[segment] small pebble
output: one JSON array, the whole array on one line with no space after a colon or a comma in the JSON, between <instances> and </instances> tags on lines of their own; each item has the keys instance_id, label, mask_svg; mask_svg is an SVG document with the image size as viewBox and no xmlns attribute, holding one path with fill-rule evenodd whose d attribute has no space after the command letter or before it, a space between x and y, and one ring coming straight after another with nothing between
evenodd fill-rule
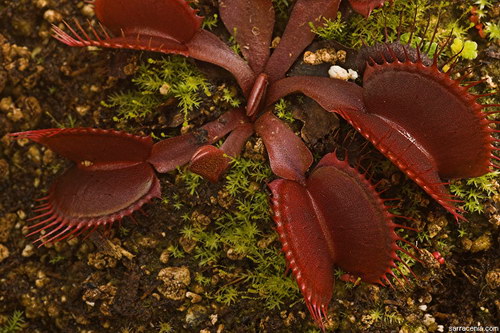
<instances>
[{"instance_id":1,"label":"small pebble","mask_svg":"<svg viewBox=\"0 0 500 333\"><path fill-rule=\"evenodd\" d=\"M186 296L186 290L187 286L191 283L191 277L190 272L188 268L184 266L180 267L168 267L161 270L158 274L157 279L162 281L164 284L157 287L158 291L165 297L169 299L176 300L183 300Z\"/></svg>"},{"instance_id":2,"label":"small pebble","mask_svg":"<svg viewBox=\"0 0 500 333\"><path fill-rule=\"evenodd\" d=\"M167 248L165 251L164 249L160 255L160 262L164 264L167 264L169 260L170 254L170 252Z\"/></svg>"},{"instance_id":3,"label":"small pebble","mask_svg":"<svg viewBox=\"0 0 500 333\"><path fill-rule=\"evenodd\" d=\"M201 305L197 304L195 304L187 310L185 320L188 325L193 327L198 325L206 319L207 319L208 315L208 309L205 307Z\"/></svg>"},{"instance_id":4,"label":"small pebble","mask_svg":"<svg viewBox=\"0 0 500 333\"><path fill-rule=\"evenodd\" d=\"M187 292L186 293L186 297L190 299L191 299L191 303L199 303L202 299L203 298L199 295L195 293L189 291Z\"/></svg>"},{"instance_id":5,"label":"small pebble","mask_svg":"<svg viewBox=\"0 0 500 333\"><path fill-rule=\"evenodd\" d=\"M425 326L429 326L435 323L435 318L430 314L426 314L425 313L424 318L422 322L423 322Z\"/></svg>"},{"instance_id":6,"label":"small pebble","mask_svg":"<svg viewBox=\"0 0 500 333\"><path fill-rule=\"evenodd\" d=\"M418 308L422 311L426 311L427 309L427 305L423 304L422 306L421 304Z\"/></svg>"},{"instance_id":7,"label":"small pebble","mask_svg":"<svg viewBox=\"0 0 500 333\"><path fill-rule=\"evenodd\" d=\"M43 8L49 5L48 0L34 0L33 2L36 7L39 8Z\"/></svg>"},{"instance_id":8,"label":"small pebble","mask_svg":"<svg viewBox=\"0 0 500 333\"><path fill-rule=\"evenodd\" d=\"M229 248L226 254L229 259L234 260L242 260L247 255L244 253L237 253L234 248Z\"/></svg>"},{"instance_id":9,"label":"small pebble","mask_svg":"<svg viewBox=\"0 0 500 333\"><path fill-rule=\"evenodd\" d=\"M328 72L330 78L333 78L347 81L348 80L355 80L358 78L358 74L355 70L349 69L347 70L339 66L334 65L336 66L331 66Z\"/></svg>"},{"instance_id":10,"label":"small pebble","mask_svg":"<svg viewBox=\"0 0 500 333\"><path fill-rule=\"evenodd\" d=\"M492 245L491 235L487 233L481 236L475 240L473 242L470 251L473 253L488 250Z\"/></svg>"},{"instance_id":11,"label":"small pebble","mask_svg":"<svg viewBox=\"0 0 500 333\"><path fill-rule=\"evenodd\" d=\"M488 285L491 289L495 289L500 287L500 268L498 268L488 272L486 275L486 281Z\"/></svg>"},{"instance_id":12,"label":"small pebble","mask_svg":"<svg viewBox=\"0 0 500 333\"><path fill-rule=\"evenodd\" d=\"M80 115L83 116L85 116L88 112L90 110L90 106L86 105L79 105L75 107L76 112Z\"/></svg>"},{"instance_id":13,"label":"small pebble","mask_svg":"<svg viewBox=\"0 0 500 333\"><path fill-rule=\"evenodd\" d=\"M2 244L0 244L0 263L7 258L8 258L10 253L9 252L8 248Z\"/></svg>"},{"instance_id":14,"label":"small pebble","mask_svg":"<svg viewBox=\"0 0 500 333\"><path fill-rule=\"evenodd\" d=\"M23 250L22 252L22 256L25 257L30 257L35 253L35 249L33 245L31 244L27 244Z\"/></svg>"},{"instance_id":15,"label":"small pebble","mask_svg":"<svg viewBox=\"0 0 500 333\"><path fill-rule=\"evenodd\" d=\"M54 10L50 9L46 10L43 15L44 19L50 23L57 23L61 21L62 21L62 15L58 12Z\"/></svg>"},{"instance_id":16,"label":"small pebble","mask_svg":"<svg viewBox=\"0 0 500 333\"><path fill-rule=\"evenodd\" d=\"M159 91L161 95L167 95L170 91L171 87L168 83L164 83L160 88Z\"/></svg>"},{"instance_id":17,"label":"small pebble","mask_svg":"<svg viewBox=\"0 0 500 333\"><path fill-rule=\"evenodd\" d=\"M94 9L92 5L88 4L87 4L82 7L81 12L84 16L91 17L95 16L94 15Z\"/></svg>"},{"instance_id":18,"label":"small pebble","mask_svg":"<svg viewBox=\"0 0 500 333\"><path fill-rule=\"evenodd\" d=\"M26 214L23 210L19 210L16 212L18 217L20 217L18 218L22 220L26 219L27 215Z\"/></svg>"},{"instance_id":19,"label":"small pebble","mask_svg":"<svg viewBox=\"0 0 500 333\"><path fill-rule=\"evenodd\" d=\"M179 243L184 251L187 253L191 253L194 249L196 247L197 241L193 239L190 239L186 237L183 236L179 238Z\"/></svg>"},{"instance_id":20,"label":"small pebble","mask_svg":"<svg viewBox=\"0 0 500 333\"><path fill-rule=\"evenodd\" d=\"M0 159L0 181L4 180L8 178L10 173L9 166L8 162L4 159Z\"/></svg>"},{"instance_id":21,"label":"small pebble","mask_svg":"<svg viewBox=\"0 0 500 333\"><path fill-rule=\"evenodd\" d=\"M274 49L278 46L281 40L282 39L278 36L274 38L271 43L271 48Z\"/></svg>"},{"instance_id":22,"label":"small pebble","mask_svg":"<svg viewBox=\"0 0 500 333\"><path fill-rule=\"evenodd\" d=\"M11 97L5 97L0 100L0 111L8 112L14 105Z\"/></svg>"},{"instance_id":23,"label":"small pebble","mask_svg":"<svg viewBox=\"0 0 500 333\"><path fill-rule=\"evenodd\" d=\"M34 162L34 163L38 165L41 163L42 157L40 151L37 146L33 145L28 149L28 150L27 154L30 160Z\"/></svg>"}]
</instances>

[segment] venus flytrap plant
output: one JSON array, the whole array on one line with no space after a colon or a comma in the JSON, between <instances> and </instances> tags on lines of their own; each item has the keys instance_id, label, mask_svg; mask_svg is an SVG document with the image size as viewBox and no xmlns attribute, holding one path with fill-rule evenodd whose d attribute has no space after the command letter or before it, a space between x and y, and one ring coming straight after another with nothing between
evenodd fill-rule
<instances>
[{"instance_id":1,"label":"venus flytrap plant","mask_svg":"<svg viewBox=\"0 0 500 333\"><path fill-rule=\"evenodd\" d=\"M74 161L75 165L56 181L37 209L40 213L31 236L46 230L36 241L42 245L111 224L135 211L155 197L160 197L160 185L156 172L165 173L187 163L192 171L213 182L218 181L234 162L250 136L257 134L265 145L271 169L277 179L268 184L272 194L272 209L287 263L297 281L311 315L321 328L333 293L334 269L341 266L356 281L389 285L402 265L412 271L398 253L414 256L400 244L410 243L396 233L395 229L408 228L394 222L399 217L391 212L368 177L356 167L351 166L347 155L341 159L336 152L325 155L311 170L314 161L312 153L283 120L273 114L273 104L288 94L301 93L313 99L327 111L339 114L368 141L437 202L457 219L463 219L443 179L478 177L488 172L494 165L495 121L490 119L485 109L496 105L482 105L468 89L482 82L473 82L465 86L452 79L455 56L451 60L450 70L443 72L438 62L451 37L429 58L425 54L435 41L437 24L427 45L421 40L412 48L413 34L406 45L399 41L400 29L391 32L395 40L364 47L358 51L349 53L347 61L363 76L363 85L324 77L298 76L286 77L286 73L315 36L309 27L337 17L340 0L296 0L280 42L272 52L270 48L275 18L272 0L249 0L219 1L219 15L241 51L242 58L214 34L201 28L202 18L183 0L94 0L95 12L103 27L99 32L91 26L89 34L76 22L76 29L67 24L68 34L54 25L55 38L71 46L91 46L145 50L186 56L220 66L234 75L247 105L229 111L191 132L154 143L150 137L133 136L128 133L93 129L53 129L15 133L15 137L31 139ZM250 191L238 201L239 214L218 220L217 225L220 237L202 230L184 229L188 236L199 240L208 254L199 258L208 264L220 242L233 248L236 253L245 255L258 266L263 257L253 244L261 234L251 219L267 217L264 194ZM353 9L367 17L374 8L384 4L385 0L348 0ZM230 302L238 292L234 286L220 292L220 300ZM242 189L230 178L228 182L235 192Z\"/></svg>"}]
</instances>

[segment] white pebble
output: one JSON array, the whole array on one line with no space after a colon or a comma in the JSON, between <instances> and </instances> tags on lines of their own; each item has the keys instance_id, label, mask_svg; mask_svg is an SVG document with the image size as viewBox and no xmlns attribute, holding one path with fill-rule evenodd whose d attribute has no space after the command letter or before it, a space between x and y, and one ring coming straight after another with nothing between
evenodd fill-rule
<instances>
[{"instance_id":1,"label":"white pebble","mask_svg":"<svg viewBox=\"0 0 500 333\"><path fill-rule=\"evenodd\" d=\"M435 318L430 314L425 314L424 317L423 321L424 325L428 327L429 326L435 323Z\"/></svg>"},{"instance_id":2,"label":"white pebble","mask_svg":"<svg viewBox=\"0 0 500 333\"><path fill-rule=\"evenodd\" d=\"M45 11L43 15L44 19L50 23L57 23L61 21L62 21L62 15L58 12L54 10L50 9L49 9Z\"/></svg>"},{"instance_id":3,"label":"white pebble","mask_svg":"<svg viewBox=\"0 0 500 333\"><path fill-rule=\"evenodd\" d=\"M23 257L29 257L33 255L35 251L34 246L31 244L27 244L25 248L23 249L22 254Z\"/></svg>"},{"instance_id":4,"label":"white pebble","mask_svg":"<svg viewBox=\"0 0 500 333\"><path fill-rule=\"evenodd\" d=\"M335 65L331 66L328 72L330 78L333 78L347 81L348 80L354 80L358 78L358 73L355 71L351 69L347 70L339 66Z\"/></svg>"},{"instance_id":5,"label":"white pebble","mask_svg":"<svg viewBox=\"0 0 500 333\"><path fill-rule=\"evenodd\" d=\"M348 69L348 72L351 80L356 80L358 77L358 73L355 71L351 69Z\"/></svg>"},{"instance_id":6,"label":"white pebble","mask_svg":"<svg viewBox=\"0 0 500 333\"><path fill-rule=\"evenodd\" d=\"M7 258L9 257L9 251L7 247L2 244L0 244L0 262L1 262Z\"/></svg>"},{"instance_id":7,"label":"white pebble","mask_svg":"<svg viewBox=\"0 0 500 333\"><path fill-rule=\"evenodd\" d=\"M94 16L94 9L92 5L88 4L86 5L84 5L81 10L82 14L88 17L90 17Z\"/></svg>"}]
</instances>

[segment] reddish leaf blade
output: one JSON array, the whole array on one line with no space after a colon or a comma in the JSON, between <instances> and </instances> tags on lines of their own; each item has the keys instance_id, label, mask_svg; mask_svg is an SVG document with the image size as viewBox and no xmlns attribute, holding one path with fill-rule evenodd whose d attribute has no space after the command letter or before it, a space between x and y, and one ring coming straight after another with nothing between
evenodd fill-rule
<instances>
[{"instance_id":1,"label":"reddish leaf blade","mask_svg":"<svg viewBox=\"0 0 500 333\"><path fill-rule=\"evenodd\" d=\"M253 117L261 110L262 104L265 98L268 85L268 78L266 74L262 73L263 74L258 75L254 83L251 91L247 99L247 104L246 108L247 112L247 116Z\"/></svg>"},{"instance_id":2,"label":"reddish leaf blade","mask_svg":"<svg viewBox=\"0 0 500 333\"><path fill-rule=\"evenodd\" d=\"M210 145L206 145L201 147L196 151L191 160L190 166L190 170L195 173L200 175L213 183L217 182L222 174L229 168L230 163L230 159L222 150Z\"/></svg>"},{"instance_id":3,"label":"reddish leaf blade","mask_svg":"<svg viewBox=\"0 0 500 333\"><path fill-rule=\"evenodd\" d=\"M140 35L130 36L112 37L105 31L98 33L95 29L91 28L92 33L94 37L90 37L88 33L82 28L78 22L75 23L78 32L73 29L68 23L64 22L71 33L66 32L54 25L52 27L53 35L56 39L65 44L70 46L81 47L91 46L108 48L129 49L158 52L169 54L178 54L188 56L188 51L185 45L171 39L156 36Z\"/></svg>"},{"instance_id":4,"label":"reddish leaf blade","mask_svg":"<svg viewBox=\"0 0 500 333\"><path fill-rule=\"evenodd\" d=\"M325 78L291 77L279 81L270 86L267 103L270 103L289 93L299 91L312 98L326 110L338 113L345 119L380 151L446 209L457 218L462 218L456 208L450 195L442 183L437 172L437 166L431 155L408 134L407 130L376 115L366 113L363 101L363 89L355 84L339 80Z\"/></svg>"},{"instance_id":5,"label":"reddish leaf blade","mask_svg":"<svg viewBox=\"0 0 500 333\"><path fill-rule=\"evenodd\" d=\"M294 6L292 13L278 47L273 52L267 64L264 72L269 75L269 81L272 82L284 78L286 73L302 51L311 43L315 36L309 25L311 21L314 25L321 24L322 18L335 18L340 0L317 0L313 1L307 0L298 0Z\"/></svg>"},{"instance_id":6,"label":"reddish leaf blade","mask_svg":"<svg viewBox=\"0 0 500 333\"><path fill-rule=\"evenodd\" d=\"M200 30L187 45L189 52L189 56L199 60L212 63L221 67L229 71L237 80L244 94L248 97L253 85L255 78L254 72L252 70L244 60L233 52L230 48L215 35L205 30Z\"/></svg>"},{"instance_id":7,"label":"reddish leaf blade","mask_svg":"<svg viewBox=\"0 0 500 333\"><path fill-rule=\"evenodd\" d=\"M145 162L134 166L115 170L104 170L90 171L80 168L72 168L54 183L50 194L54 209L62 215L71 220L84 219L98 219L116 214L121 211L126 211L146 197L160 197L158 181L151 166Z\"/></svg>"},{"instance_id":8,"label":"reddish leaf blade","mask_svg":"<svg viewBox=\"0 0 500 333\"><path fill-rule=\"evenodd\" d=\"M78 167L72 167L65 174L58 178L51 188L41 214L33 219L49 216L48 218L31 227L41 227L29 235L31 235L52 227L54 228L37 240L43 244L64 238L79 230L93 229L100 225L107 225L126 216L131 214L154 197L160 197L160 184L150 165L145 162L132 166L111 170L90 170Z\"/></svg>"},{"instance_id":9,"label":"reddish leaf blade","mask_svg":"<svg viewBox=\"0 0 500 333\"><path fill-rule=\"evenodd\" d=\"M310 193L301 185L293 181L279 179L268 184L273 194L273 204L274 218L288 265L295 277L311 314L317 323L322 326L322 318L326 316L326 310L332 296L334 279L332 253L328 250L331 246L326 238L320 222L323 218L312 201Z\"/></svg>"},{"instance_id":10,"label":"reddish leaf blade","mask_svg":"<svg viewBox=\"0 0 500 333\"><path fill-rule=\"evenodd\" d=\"M475 97L468 93L467 88L461 86L446 74L441 72L434 66L425 66L419 62L415 63L407 61L401 62L386 63L382 65L368 66L364 75L364 99L368 112L376 114L393 122L404 128L417 144L422 146L432 157L436 164L439 175L445 178L453 178L476 177L488 172L491 153L491 131L488 123L481 111L482 106L475 102Z\"/></svg>"},{"instance_id":11,"label":"reddish leaf blade","mask_svg":"<svg viewBox=\"0 0 500 333\"><path fill-rule=\"evenodd\" d=\"M26 138L44 145L59 154L79 164L83 164L88 167L99 168L112 168L146 161L150 154L153 144L152 139L148 137L135 136L125 132L87 128L69 128L67 129L46 129L15 133L10 135L19 138Z\"/></svg>"},{"instance_id":12,"label":"reddish leaf blade","mask_svg":"<svg viewBox=\"0 0 500 333\"><path fill-rule=\"evenodd\" d=\"M253 128L252 124L246 124L238 127L231 132L220 148L220 149L210 145L202 146L196 151L191 159L190 168L191 171L200 175L214 183L217 182L224 173L230 166L231 157L235 157L240 154L246 141L253 133Z\"/></svg>"},{"instance_id":13,"label":"reddish leaf blade","mask_svg":"<svg viewBox=\"0 0 500 333\"><path fill-rule=\"evenodd\" d=\"M430 67L434 61L425 54L422 54L412 47L406 44L402 44L399 40L394 42L378 43L370 46L365 45L358 50L347 55L346 66L355 70L360 73L364 73L367 66L372 63L383 64L388 60L392 61L399 60L400 62L404 62L408 59L412 62L416 62L420 59L422 63Z\"/></svg>"},{"instance_id":14,"label":"reddish leaf blade","mask_svg":"<svg viewBox=\"0 0 500 333\"><path fill-rule=\"evenodd\" d=\"M153 165L157 172L164 173L171 171L178 167L183 165L189 162L191 158L199 147L210 142L206 139L206 133L201 130L201 129L190 133L167 139L154 144L151 156L147 161Z\"/></svg>"},{"instance_id":15,"label":"reddish leaf blade","mask_svg":"<svg viewBox=\"0 0 500 333\"><path fill-rule=\"evenodd\" d=\"M353 83L340 80L323 77L295 76L279 80L273 83L268 89L265 105L270 105L286 95L298 92L302 93L313 99L321 105L325 110L337 112L343 110L363 110L364 108L362 92L362 88Z\"/></svg>"},{"instance_id":16,"label":"reddish leaf blade","mask_svg":"<svg viewBox=\"0 0 500 333\"><path fill-rule=\"evenodd\" d=\"M269 57L270 51L269 46L271 42L275 16L272 0L219 0L219 11L222 19L228 31L233 35L240 47L241 51L255 73L258 74L262 72Z\"/></svg>"},{"instance_id":17,"label":"reddish leaf blade","mask_svg":"<svg viewBox=\"0 0 500 333\"><path fill-rule=\"evenodd\" d=\"M267 150L271 167L273 173L280 177L298 182L304 184L305 173L313 162L312 154L298 136L282 121L273 115L272 112L267 112L258 119L255 123L255 131L262 139Z\"/></svg>"},{"instance_id":18,"label":"reddish leaf blade","mask_svg":"<svg viewBox=\"0 0 500 333\"><path fill-rule=\"evenodd\" d=\"M122 48L188 55L188 50L185 44L200 30L202 18L197 16L194 10L183 0L94 0L96 14L102 24L113 33L113 37L101 26L100 33L91 27L89 34L75 21L76 30L66 23L70 33L66 33L57 26L53 25L54 37L64 43L71 46L93 46L111 48Z\"/></svg>"},{"instance_id":19,"label":"reddish leaf blade","mask_svg":"<svg viewBox=\"0 0 500 333\"><path fill-rule=\"evenodd\" d=\"M326 237L333 247L333 260L335 264L351 274L359 277L366 282L383 284L381 279L390 271L394 264L395 253L397 236L394 231L391 218L378 194L372 185L355 169L350 167L347 161L339 161L334 153L325 156L307 180L307 189L314 201L316 209L321 212L324 223L323 230L326 230Z\"/></svg>"},{"instance_id":20,"label":"reddish leaf blade","mask_svg":"<svg viewBox=\"0 0 500 333\"><path fill-rule=\"evenodd\" d=\"M354 128L368 140L383 154L388 158L402 171L447 210L458 219L464 219L457 211L453 199L442 182L437 172L437 166L431 155L410 136L406 130L376 115L368 114L361 112L352 112L346 111L339 114L350 123Z\"/></svg>"},{"instance_id":21,"label":"reddish leaf blade","mask_svg":"<svg viewBox=\"0 0 500 333\"><path fill-rule=\"evenodd\" d=\"M238 127L231 132L220 148L226 154L232 157L237 157L242 151L244 146L248 139L254 132L253 128L253 124L248 123Z\"/></svg>"},{"instance_id":22,"label":"reddish leaf blade","mask_svg":"<svg viewBox=\"0 0 500 333\"><path fill-rule=\"evenodd\" d=\"M155 37L168 40L173 40L181 44L185 43L191 39L201 27L202 18L197 16L194 10L183 0L95 0L94 2L96 15L101 23L109 29L117 36L129 36L133 37L139 35Z\"/></svg>"},{"instance_id":23,"label":"reddish leaf blade","mask_svg":"<svg viewBox=\"0 0 500 333\"><path fill-rule=\"evenodd\" d=\"M377 8L382 6L385 2L390 1L392 2L394 0L349 0L349 2L352 8L357 12L362 15L366 17L368 17L373 9Z\"/></svg>"},{"instance_id":24,"label":"reddish leaf blade","mask_svg":"<svg viewBox=\"0 0 500 333\"><path fill-rule=\"evenodd\" d=\"M155 168L159 172L164 173L173 170L177 167L185 164L189 162L199 147L212 144L223 137L236 128L248 122L248 119L241 109L235 109L224 114L215 120L190 133L160 141L153 146L151 156L148 160Z\"/></svg>"},{"instance_id":25,"label":"reddish leaf blade","mask_svg":"<svg viewBox=\"0 0 500 333\"><path fill-rule=\"evenodd\" d=\"M273 194L273 202L274 218L287 261L295 276L311 313L320 326L327 306L332 295L334 265L339 267L367 282L383 284L388 281L387 274L393 275L392 270L396 262L401 260L395 252L400 249L396 242L399 238L395 233L391 217L375 189L357 170L349 166L347 162L338 160L335 154L329 154L324 157L308 179L306 187L288 180L276 180L269 185Z\"/></svg>"},{"instance_id":26,"label":"reddish leaf blade","mask_svg":"<svg viewBox=\"0 0 500 333\"><path fill-rule=\"evenodd\" d=\"M75 21L76 29L66 24L71 33L66 33L57 26L53 26L54 37L64 43L71 46L93 46L109 48L120 48L179 54L215 64L231 72L237 80L245 95L248 96L255 78L254 73L247 63L237 55L224 43L217 37L209 32L200 29L201 20L184 0L96 0L96 13L103 24L116 35L111 37L104 28L99 32L92 28L89 34Z\"/></svg>"}]
</instances>

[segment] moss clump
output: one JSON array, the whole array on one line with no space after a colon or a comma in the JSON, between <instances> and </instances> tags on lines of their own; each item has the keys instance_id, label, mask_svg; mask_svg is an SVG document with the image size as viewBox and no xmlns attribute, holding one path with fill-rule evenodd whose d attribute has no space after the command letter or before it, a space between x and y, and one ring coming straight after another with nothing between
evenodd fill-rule
<instances>
[{"instance_id":1,"label":"moss clump","mask_svg":"<svg viewBox=\"0 0 500 333\"><path fill-rule=\"evenodd\" d=\"M275 113L277 117L289 123L294 123L295 119L291 111L291 103L285 99L283 98L282 98L274 105Z\"/></svg>"},{"instance_id":2,"label":"moss clump","mask_svg":"<svg viewBox=\"0 0 500 333\"><path fill-rule=\"evenodd\" d=\"M135 76L132 81L139 89L135 91L121 92L110 96L108 101L103 104L107 107L118 107L117 114L113 119L117 122L132 119L142 120L167 100L172 97L176 98L179 107L184 119L184 125L187 125L189 113L199 107L204 96L211 96L210 85L207 80L196 67L189 63L184 57L178 56L169 56L159 60L148 59L147 63L140 65Z\"/></svg>"},{"instance_id":3,"label":"moss clump","mask_svg":"<svg viewBox=\"0 0 500 333\"><path fill-rule=\"evenodd\" d=\"M466 16L468 10L467 6L459 9L463 11L459 13L452 12L459 7L448 1L416 0L412 1L397 1L392 4L387 3L381 8L375 9L368 18L358 15L351 15L347 21L339 14L336 20L325 20L322 26L314 27L313 31L320 37L326 39L333 39L351 48L359 48L365 43L371 45L382 42L386 39L385 35L387 32L387 39L393 41L397 39L399 34L409 31L413 31L413 35L422 37L426 40L430 40L434 32L433 28L437 22L437 18L432 14L441 13L441 21L434 39L438 44L447 39L452 30L455 37L464 37L470 26ZM426 27L429 20L431 29Z\"/></svg>"},{"instance_id":4,"label":"moss clump","mask_svg":"<svg viewBox=\"0 0 500 333\"><path fill-rule=\"evenodd\" d=\"M460 199L463 200L462 208L471 213L483 213L484 211L486 201L492 197L499 194L499 185L497 180L500 173L499 171L495 171L480 177L464 180L454 181L450 186L450 191Z\"/></svg>"},{"instance_id":5,"label":"moss clump","mask_svg":"<svg viewBox=\"0 0 500 333\"><path fill-rule=\"evenodd\" d=\"M273 0L273 4L276 14L277 12L278 17L282 19L286 19L288 16L288 12L291 5L293 1L291 0Z\"/></svg>"},{"instance_id":6,"label":"moss clump","mask_svg":"<svg viewBox=\"0 0 500 333\"><path fill-rule=\"evenodd\" d=\"M286 263L280 252L276 234L271 228L272 224L268 196L260 185L271 179L272 173L268 165L257 160L240 158L232 160L232 167L226 175L222 191L232 203L227 212L219 215L215 220L215 225L205 226L192 221L192 215L185 215L186 224L181 231L182 237L195 241L197 245L192 254L199 266L210 268L218 277L231 282L207 291L205 296L226 305L232 304L241 299L255 299L261 302L269 309L279 308L283 303L297 300L299 296L297 285L291 276L284 276L283 273L286 269ZM182 172L180 177L190 193L196 194L199 182L191 177L186 172ZM195 279L200 285L209 286L212 277L203 273L197 273ZM241 265L227 264L227 258L234 260L242 260L245 268L241 269Z\"/></svg>"}]
</instances>

